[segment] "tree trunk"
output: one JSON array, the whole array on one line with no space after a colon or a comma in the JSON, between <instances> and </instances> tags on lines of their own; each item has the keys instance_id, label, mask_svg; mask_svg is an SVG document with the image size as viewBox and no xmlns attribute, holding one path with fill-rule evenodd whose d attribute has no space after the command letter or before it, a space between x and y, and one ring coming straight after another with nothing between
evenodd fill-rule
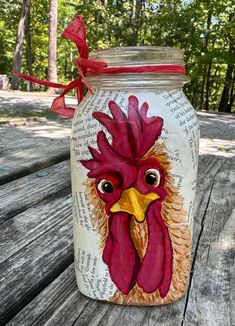
<instances>
[{"instance_id":1,"label":"tree trunk","mask_svg":"<svg viewBox=\"0 0 235 326\"><path fill-rule=\"evenodd\" d=\"M204 108L204 104L205 100L204 96L206 84L208 79L207 73L208 73L207 67L206 66L208 65L204 65L203 74L202 84L201 89L200 108L200 110L203 110ZM205 36L205 43L204 50L205 54L208 53L208 48L210 36L210 30L212 15L212 13L209 9L207 19L207 28Z\"/></svg>"},{"instance_id":2,"label":"tree trunk","mask_svg":"<svg viewBox=\"0 0 235 326\"><path fill-rule=\"evenodd\" d=\"M235 69L234 64L228 62L226 74L223 91L222 94L218 109L219 112L231 112L234 99L234 81L235 75L234 77L235 71L234 72ZM235 53L235 46L234 39L231 34L230 36L229 34L229 54L234 57ZM233 11L229 16L228 22L232 22L235 16Z\"/></svg>"},{"instance_id":3,"label":"tree trunk","mask_svg":"<svg viewBox=\"0 0 235 326\"><path fill-rule=\"evenodd\" d=\"M194 88L193 86L192 94L190 102L191 102L193 107L196 109L198 109L198 81L196 81L195 84Z\"/></svg>"},{"instance_id":4,"label":"tree trunk","mask_svg":"<svg viewBox=\"0 0 235 326\"><path fill-rule=\"evenodd\" d=\"M58 6L58 0L50 0L49 24L49 36L48 57L48 80L52 81L53 82L57 82L57 69L56 65L57 47L57 26ZM55 93L55 89L50 87L48 90L49 93Z\"/></svg>"},{"instance_id":5,"label":"tree trunk","mask_svg":"<svg viewBox=\"0 0 235 326\"><path fill-rule=\"evenodd\" d=\"M12 85L12 89L15 90L19 89L20 85L20 78L14 75L14 72L19 72L21 71L21 67L23 48L23 43L25 35L25 32L26 22L28 18L30 8L31 0L24 0L23 2L21 15L20 20L18 26L17 36L16 39L16 43L13 60L13 66Z\"/></svg>"},{"instance_id":6,"label":"tree trunk","mask_svg":"<svg viewBox=\"0 0 235 326\"><path fill-rule=\"evenodd\" d=\"M204 68L203 72L203 76L201 88L200 101L200 103L199 110L203 110L204 106L204 93L206 78L206 68Z\"/></svg>"},{"instance_id":7,"label":"tree trunk","mask_svg":"<svg viewBox=\"0 0 235 326\"><path fill-rule=\"evenodd\" d=\"M27 46L27 60L28 70L28 74L32 76L33 75L32 68L32 60L33 62L32 55L31 41L30 26L30 10L27 18L25 30L25 35ZM32 91L33 89L33 83L29 81L28 80L29 86L29 91Z\"/></svg>"},{"instance_id":8,"label":"tree trunk","mask_svg":"<svg viewBox=\"0 0 235 326\"><path fill-rule=\"evenodd\" d=\"M230 95L229 104L229 112L232 112L232 109L235 97L234 91L235 79L235 68L233 71L233 79L231 87Z\"/></svg>"},{"instance_id":9,"label":"tree trunk","mask_svg":"<svg viewBox=\"0 0 235 326\"><path fill-rule=\"evenodd\" d=\"M205 110L209 111L210 107L209 109L209 105L210 89L210 80L211 74L212 62L210 62L208 66L206 77L206 84L205 101Z\"/></svg>"},{"instance_id":10,"label":"tree trunk","mask_svg":"<svg viewBox=\"0 0 235 326\"><path fill-rule=\"evenodd\" d=\"M224 87L221 98L220 103L218 109L219 112L231 112L231 107L232 107L229 102L230 98L231 87L233 86L233 73L234 67L233 69L232 65L228 65L227 69L226 74L225 80Z\"/></svg>"},{"instance_id":11,"label":"tree trunk","mask_svg":"<svg viewBox=\"0 0 235 326\"><path fill-rule=\"evenodd\" d=\"M132 46L136 46L138 42L138 38L140 27L140 17L142 6L143 5L142 0L135 0L134 18L133 23L133 36L131 44Z\"/></svg>"}]
</instances>

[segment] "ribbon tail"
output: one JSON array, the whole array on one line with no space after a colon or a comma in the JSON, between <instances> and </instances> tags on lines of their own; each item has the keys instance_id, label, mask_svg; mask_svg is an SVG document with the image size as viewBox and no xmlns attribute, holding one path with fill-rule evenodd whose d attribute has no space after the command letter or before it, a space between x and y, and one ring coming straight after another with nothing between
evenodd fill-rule
<instances>
[{"instance_id":1,"label":"ribbon tail","mask_svg":"<svg viewBox=\"0 0 235 326\"><path fill-rule=\"evenodd\" d=\"M59 83L55 83L50 81L38 79L38 78L24 74L18 72L14 72L15 75L28 81L35 82L35 83L50 87L58 88L63 89L64 89L69 85L64 85Z\"/></svg>"},{"instance_id":2,"label":"ribbon tail","mask_svg":"<svg viewBox=\"0 0 235 326\"><path fill-rule=\"evenodd\" d=\"M72 107L66 107L65 101L65 97L64 95L60 95L60 96L54 99L51 106L51 111L52 111L58 114L68 118L72 118L74 115L76 109Z\"/></svg>"},{"instance_id":3,"label":"ribbon tail","mask_svg":"<svg viewBox=\"0 0 235 326\"><path fill-rule=\"evenodd\" d=\"M45 86L57 88L64 89L64 90L61 95L55 98L52 103L51 107L51 111L52 111L58 114L69 118L73 117L75 110L75 108L70 107L66 107L65 100L65 94L69 92L73 87L75 81L74 81L68 85L64 85L59 83L56 83L45 80L41 80L35 77L24 74L18 72L14 72L15 75L29 81L31 81Z\"/></svg>"},{"instance_id":4,"label":"ribbon tail","mask_svg":"<svg viewBox=\"0 0 235 326\"><path fill-rule=\"evenodd\" d=\"M81 77L79 77L79 78L72 81L57 98L54 99L51 106L51 110L56 113L63 116L70 118L72 118L75 112L76 108L71 107L67 107L65 103L65 95L71 90L75 88L80 92L81 91L81 96L83 96L83 90L81 90L82 87Z\"/></svg>"}]
</instances>

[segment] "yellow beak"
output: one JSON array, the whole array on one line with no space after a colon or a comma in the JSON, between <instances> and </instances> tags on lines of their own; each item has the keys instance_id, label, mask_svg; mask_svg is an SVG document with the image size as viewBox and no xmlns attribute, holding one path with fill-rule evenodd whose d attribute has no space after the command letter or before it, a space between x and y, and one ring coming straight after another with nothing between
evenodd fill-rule
<instances>
[{"instance_id":1,"label":"yellow beak","mask_svg":"<svg viewBox=\"0 0 235 326\"><path fill-rule=\"evenodd\" d=\"M145 218L145 214L148 207L151 202L159 198L159 196L155 193L151 192L147 194L143 194L138 191L134 188L129 188L131 189L124 190L119 200L111 207L110 211L114 213L115 212L121 212L119 211L130 213L128 214L134 215L139 222L142 222Z\"/></svg>"}]
</instances>

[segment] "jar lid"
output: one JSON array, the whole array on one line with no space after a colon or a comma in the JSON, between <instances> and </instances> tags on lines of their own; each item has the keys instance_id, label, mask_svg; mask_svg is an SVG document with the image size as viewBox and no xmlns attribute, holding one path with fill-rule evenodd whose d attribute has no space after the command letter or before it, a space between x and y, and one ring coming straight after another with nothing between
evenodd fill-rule
<instances>
[{"instance_id":1,"label":"jar lid","mask_svg":"<svg viewBox=\"0 0 235 326\"><path fill-rule=\"evenodd\" d=\"M184 55L183 51L177 48L168 47L148 46L138 46L134 47L124 47L110 48L98 50L92 52L89 57L91 60L104 61L108 63L109 67L126 66L156 65L157 64L168 65L166 64L177 65L184 65Z\"/></svg>"}]
</instances>

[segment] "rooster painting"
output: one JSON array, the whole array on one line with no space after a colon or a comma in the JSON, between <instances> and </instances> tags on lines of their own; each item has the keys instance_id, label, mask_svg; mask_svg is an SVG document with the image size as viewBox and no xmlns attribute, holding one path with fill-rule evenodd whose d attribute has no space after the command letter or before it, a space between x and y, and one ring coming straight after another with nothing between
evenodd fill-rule
<instances>
[{"instance_id":1,"label":"rooster painting","mask_svg":"<svg viewBox=\"0 0 235 326\"><path fill-rule=\"evenodd\" d=\"M98 150L88 146L92 159L81 161L82 165L89 170L86 185L90 201L93 207L93 223L100 236L100 247L103 260L108 267L110 277L118 289L110 300L119 304L154 305L169 303L178 299L183 295L187 287L189 273L191 244L191 234L186 221L187 214L183 209L183 198L174 184L174 180L170 172L171 166L164 143L157 142L163 128L163 119L156 116L147 118L148 104L144 102L140 108L136 96L130 96L128 100L128 109L126 115L113 100L108 103L112 117L102 112L94 112L93 117L99 121L107 130L112 138L111 144L103 131L99 131L97 137Z\"/></svg>"}]
</instances>

